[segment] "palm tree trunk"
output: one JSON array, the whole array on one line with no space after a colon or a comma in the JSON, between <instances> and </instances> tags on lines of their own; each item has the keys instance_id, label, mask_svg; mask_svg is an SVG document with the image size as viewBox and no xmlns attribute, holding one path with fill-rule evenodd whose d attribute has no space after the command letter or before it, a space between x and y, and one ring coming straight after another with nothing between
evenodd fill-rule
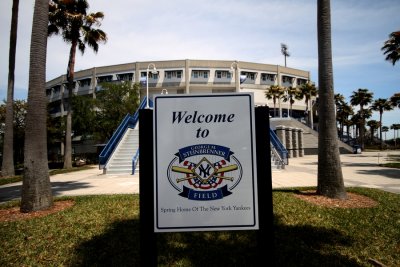
<instances>
[{"instance_id":1,"label":"palm tree trunk","mask_svg":"<svg viewBox=\"0 0 400 267\"><path fill-rule=\"evenodd\" d=\"M14 101L14 81L16 49L17 39L18 18L18 14L19 0L13 0L12 12L11 25L10 37L9 58L8 86L7 91L6 113L5 126L4 140L3 151L3 157L1 173L3 177L10 176L15 176L14 161L14 137L13 139L14 133L14 111L13 107Z\"/></svg>"},{"instance_id":2,"label":"palm tree trunk","mask_svg":"<svg viewBox=\"0 0 400 267\"><path fill-rule=\"evenodd\" d=\"M75 58L76 52L77 42L73 42L71 46L69 58L67 75L68 87L68 104L67 108L66 129L65 141L64 160L64 169L72 168L72 142L71 138L72 132L72 100L73 88L74 72Z\"/></svg>"},{"instance_id":3,"label":"palm tree trunk","mask_svg":"<svg viewBox=\"0 0 400 267\"><path fill-rule=\"evenodd\" d=\"M333 80L332 54L331 41L331 23L330 0L318 0L317 9L318 39L318 63L319 99L320 103L318 109L320 119L319 119L318 150L318 180L317 193L330 198L345 199L346 195L342 173L340 157L337 137Z\"/></svg>"},{"instance_id":4,"label":"palm tree trunk","mask_svg":"<svg viewBox=\"0 0 400 267\"><path fill-rule=\"evenodd\" d=\"M381 151L383 149L383 145L382 132L382 112L380 112L380 124L379 129L380 143L380 147Z\"/></svg>"},{"instance_id":5,"label":"palm tree trunk","mask_svg":"<svg viewBox=\"0 0 400 267\"><path fill-rule=\"evenodd\" d=\"M364 116L363 107L364 106L360 105L361 122L361 124L359 128L359 132L360 142L361 150L364 151L364 143L365 127L365 121Z\"/></svg>"},{"instance_id":6,"label":"palm tree trunk","mask_svg":"<svg viewBox=\"0 0 400 267\"><path fill-rule=\"evenodd\" d=\"M28 103L26 119L24 160L24 169L21 199L21 212L28 212L45 209L52 207L53 201L48 169L47 146L47 100L45 92L46 70L47 32L49 0L36 0L34 10L30 52L29 82L28 99Z\"/></svg>"}]
</instances>

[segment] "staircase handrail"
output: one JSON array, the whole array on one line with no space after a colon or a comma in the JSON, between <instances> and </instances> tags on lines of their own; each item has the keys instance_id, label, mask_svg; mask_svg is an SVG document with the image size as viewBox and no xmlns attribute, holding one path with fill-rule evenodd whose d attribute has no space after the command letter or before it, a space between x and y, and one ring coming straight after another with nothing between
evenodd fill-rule
<instances>
[{"instance_id":1,"label":"staircase handrail","mask_svg":"<svg viewBox=\"0 0 400 267\"><path fill-rule=\"evenodd\" d=\"M275 151L279 156L280 160L282 164L288 165L288 152L279 139L275 133L271 128L270 131L270 141Z\"/></svg>"},{"instance_id":2,"label":"staircase handrail","mask_svg":"<svg viewBox=\"0 0 400 267\"><path fill-rule=\"evenodd\" d=\"M135 173L136 168L138 163L139 163L139 149L141 148L138 148L135 154L132 159L132 175L136 174Z\"/></svg>"},{"instance_id":3,"label":"staircase handrail","mask_svg":"<svg viewBox=\"0 0 400 267\"><path fill-rule=\"evenodd\" d=\"M137 110L134 115L132 115L128 113L124 118L121 123L118 127L116 131L115 131L105 147L104 147L99 156L99 169L101 169L105 166L113 152L124 135L127 129L130 128L135 128L139 118L139 109L143 109L146 105L146 97L145 97L140 104L138 109Z\"/></svg>"}]
</instances>

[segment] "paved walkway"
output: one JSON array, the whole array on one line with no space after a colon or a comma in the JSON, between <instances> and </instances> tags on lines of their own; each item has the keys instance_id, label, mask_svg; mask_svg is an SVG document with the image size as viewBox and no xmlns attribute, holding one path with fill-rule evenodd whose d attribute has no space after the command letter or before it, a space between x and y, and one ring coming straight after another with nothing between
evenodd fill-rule
<instances>
[{"instance_id":1,"label":"paved walkway","mask_svg":"<svg viewBox=\"0 0 400 267\"><path fill-rule=\"evenodd\" d=\"M54 196L68 196L87 195L110 194L130 194L139 192L139 175L118 175L104 174L95 165L92 169L50 176ZM395 193L400 194L400 169L396 169L380 167L379 164L388 161L388 155L396 155L400 156L400 151L394 152L391 151L387 152L364 152L361 154L355 154L341 155L342 165L342 170L346 187L361 187L376 188ZM272 172L273 188L284 188L306 186L317 186L317 155L309 155L302 157L289 159L289 164L285 169ZM0 186L0 203L20 197L21 183L15 183L2 186Z\"/></svg>"}]
</instances>

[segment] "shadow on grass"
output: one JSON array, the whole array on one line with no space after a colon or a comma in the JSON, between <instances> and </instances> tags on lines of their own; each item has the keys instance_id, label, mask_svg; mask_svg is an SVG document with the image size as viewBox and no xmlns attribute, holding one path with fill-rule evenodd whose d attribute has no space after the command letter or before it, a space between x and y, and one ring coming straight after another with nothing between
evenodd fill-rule
<instances>
[{"instance_id":1,"label":"shadow on grass","mask_svg":"<svg viewBox=\"0 0 400 267\"><path fill-rule=\"evenodd\" d=\"M119 221L112 224L110 226L102 235L96 236L90 240L79 244L75 252L75 257L72 261L71 266L139 266L140 262L139 253L139 220L127 220L125 221Z\"/></svg>"},{"instance_id":2,"label":"shadow on grass","mask_svg":"<svg viewBox=\"0 0 400 267\"><path fill-rule=\"evenodd\" d=\"M299 225L291 226L281 223L279 218L275 217L274 221L275 233L275 241L274 245L275 249L275 262L276 266L361 266L356 261L338 253L335 247L342 246L346 247L352 245L351 237L346 236L334 229L330 229L314 227L307 225Z\"/></svg>"},{"instance_id":3,"label":"shadow on grass","mask_svg":"<svg viewBox=\"0 0 400 267\"><path fill-rule=\"evenodd\" d=\"M396 179L400 179L400 169L388 168L381 168L383 169L367 170L358 170L357 172L361 174L370 175L377 175L384 176L388 178Z\"/></svg>"},{"instance_id":4,"label":"shadow on grass","mask_svg":"<svg viewBox=\"0 0 400 267\"><path fill-rule=\"evenodd\" d=\"M51 182L52 192L53 192L53 196L60 196L62 192L64 192L79 189L87 188L91 187L90 183L82 182L68 181L66 182ZM0 202L4 202L12 200L19 199L21 196L21 191L22 185L19 184L17 185L2 187L0 189Z\"/></svg>"},{"instance_id":5,"label":"shadow on grass","mask_svg":"<svg viewBox=\"0 0 400 267\"><path fill-rule=\"evenodd\" d=\"M344 235L336 230L300 225L290 226L283 224L279 218L275 217L274 222L274 242L269 242L271 247L276 247L273 251L266 251L262 254L263 260L262 264L257 263L256 231L189 232L157 234L158 250L158 266L192 266L196 267L205 266L209 267L216 266L274 266L289 266L360 266L356 261L338 253L335 247L340 246L351 246L352 242L351 238ZM139 231L139 220L128 220L114 223L101 235L95 237L89 241L79 244L75 253L76 257L73 259L72 266L139 266L140 262ZM274 259L270 258L273 252Z\"/></svg>"}]
</instances>

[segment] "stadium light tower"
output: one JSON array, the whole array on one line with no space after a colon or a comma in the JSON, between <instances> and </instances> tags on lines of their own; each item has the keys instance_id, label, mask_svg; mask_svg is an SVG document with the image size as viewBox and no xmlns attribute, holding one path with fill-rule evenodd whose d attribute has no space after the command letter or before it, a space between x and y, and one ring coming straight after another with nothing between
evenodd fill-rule
<instances>
[{"instance_id":1,"label":"stadium light tower","mask_svg":"<svg viewBox=\"0 0 400 267\"><path fill-rule=\"evenodd\" d=\"M284 56L285 62L285 67L287 66L286 62L286 58L291 56L290 55L290 54L288 50L288 46L286 44L282 43L281 44L281 52Z\"/></svg>"}]
</instances>

